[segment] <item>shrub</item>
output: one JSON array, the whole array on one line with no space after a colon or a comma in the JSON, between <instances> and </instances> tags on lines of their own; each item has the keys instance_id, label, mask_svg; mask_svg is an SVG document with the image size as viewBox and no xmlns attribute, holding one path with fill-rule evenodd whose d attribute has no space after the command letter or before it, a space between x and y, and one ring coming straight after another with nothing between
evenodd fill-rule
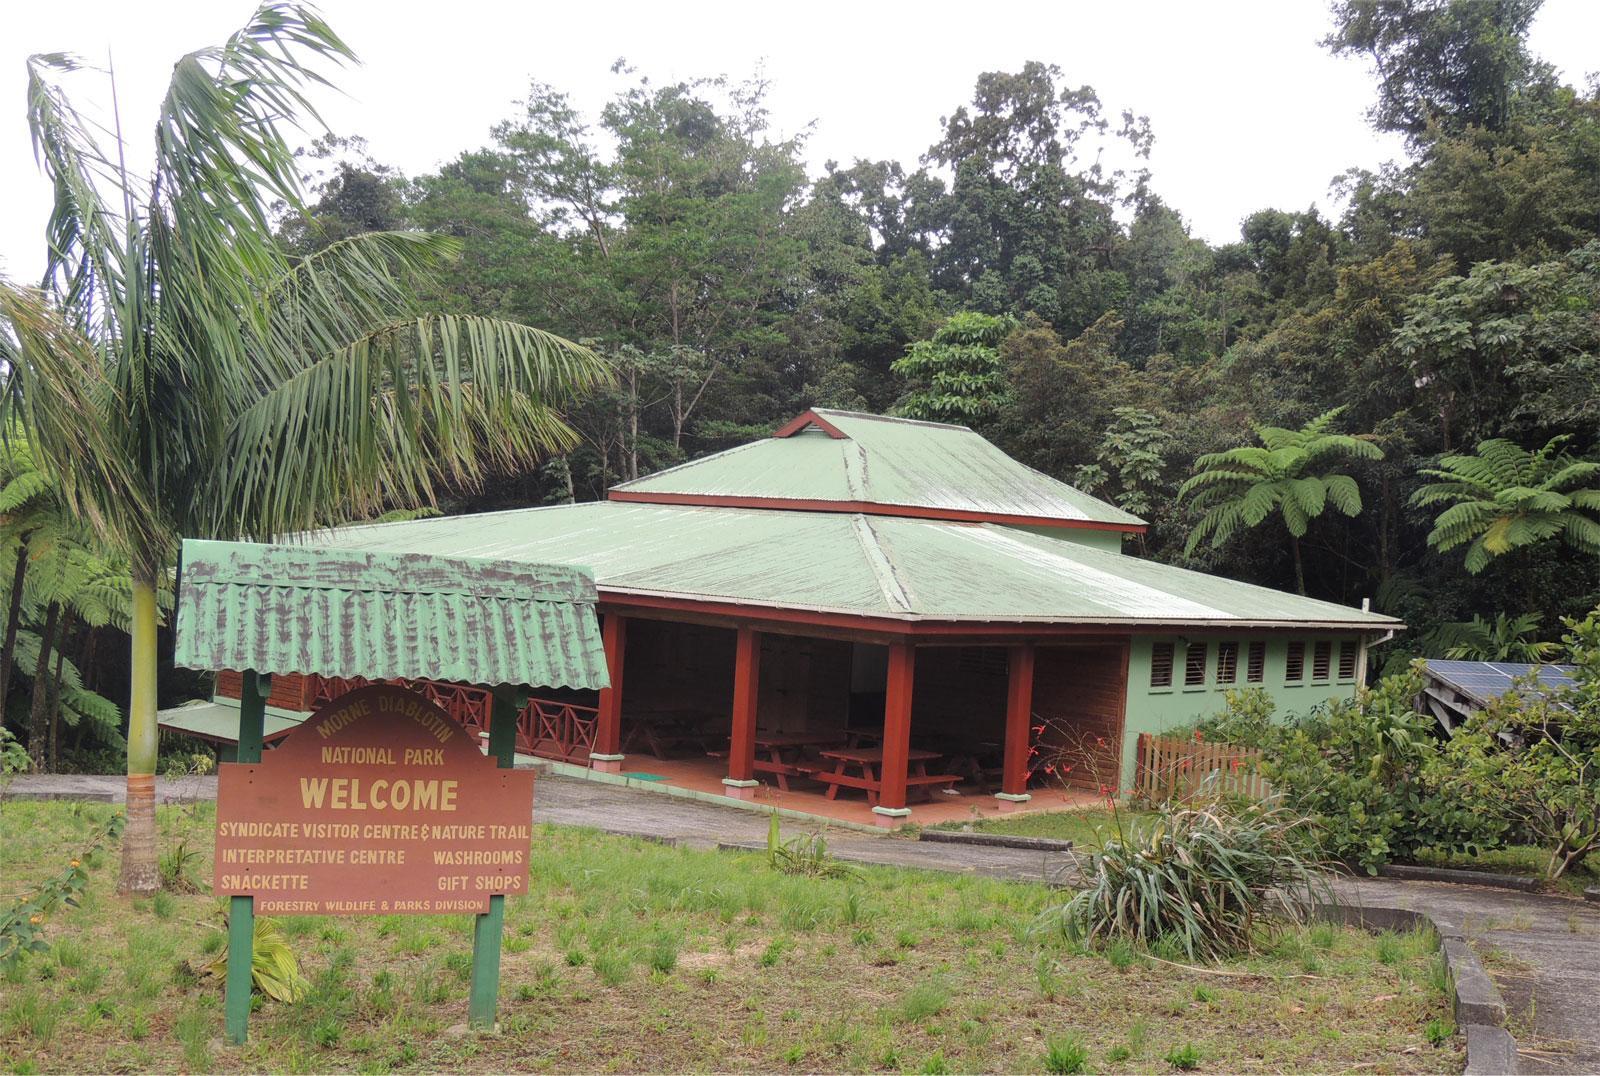
<instances>
[{"instance_id":1,"label":"shrub","mask_svg":"<svg viewBox=\"0 0 1600 1076\"><path fill-rule=\"evenodd\" d=\"M830 878L853 878L860 874L856 868L840 862L828 852L826 838L820 833L812 834L808 833L785 841L781 839L779 816L775 813L770 817L767 850L769 865L783 873Z\"/></svg>"},{"instance_id":2,"label":"shrub","mask_svg":"<svg viewBox=\"0 0 1600 1076\"><path fill-rule=\"evenodd\" d=\"M1200 1051L1191 1043L1187 1043L1169 1050L1164 1059L1175 1069L1182 1071L1193 1070L1199 1066L1201 1059Z\"/></svg>"},{"instance_id":3,"label":"shrub","mask_svg":"<svg viewBox=\"0 0 1600 1076\"><path fill-rule=\"evenodd\" d=\"M1498 699L1460 726L1426 770L1426 780L1436 796L1460 804L1461 809L1547 851L1546 877L1553 882L1600 847L1600 611L1599 607L1582 620L1567 619L1563 645L1574 672L1571 685L1541 689L1534 678Z\"/></svg>"},{"instance_id":4,"label":"shrub","mask_svg":"<svg viewBox=\"0 0 1600 1076\"><path fill-rule=\"evenodd\" d=\"M1077 1037L1069 1035L1062 1038L1051 1037L1047 1041L1047 1050L1043 1065L1045 1072L1055 1076L1070 1076L1084 1071L1088 1058L1088 1050Z\"/></svg>"},{"instance_id":5,"label":"shrub","mask_svg":"<svg viewBox=\"0 0 1600 1076\"><path fill-rule=\"evenodd\" d=\"M275 921L259 917L254 920L252 963L252 979L254 987L276 1000L292 1004L302 1000L311 985L302 973L297 956ZM228 953L224 952L205 969L215 976L226 976Z\"/></svg>"},{"instance_id":6,"label":"shrub","mask_svg":"<svg viewBox=\"0 0 1600 1076\"><path fill-rule=\"evenodd\" d=\"M1207 808L1170 811L1149 822L1136 822L1110 839L1091 860L1086 886L1066 903L1046 912L1044 923L1061 931L1072 942L1111 944L1120 941L1147 946L1172 938L1191 959L1215 959L1256 948L1259 933L1282 923L1302 922L1306 907L1327 893L1326 883L1311 856L1307 821L1282 809L1259 805L1229 806L1218 803Z\"/></svg>"}]
</instances>

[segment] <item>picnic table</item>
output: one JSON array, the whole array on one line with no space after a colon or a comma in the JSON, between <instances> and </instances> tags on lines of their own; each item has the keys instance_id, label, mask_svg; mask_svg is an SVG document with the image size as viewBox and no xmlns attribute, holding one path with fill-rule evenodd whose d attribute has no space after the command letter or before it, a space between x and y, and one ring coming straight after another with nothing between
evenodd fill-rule
<instances>
[{"instance_id":1,"label":"picnic table","mask_svg":"<svg viewBox=\"0 0 1600 1076\"><path fill-rule=\"evenodd\" d=\"M652 711L629 715L627 732L622 745L623 754L630 753L642 738L650 754L657 759L667 759L672 749L691 748L697 753L706 754L717 735L710 731L710 714L689 708Z\"/></svg>"},{"instance_id":2,"label":"picnic table","mask_svg":"<svg viewBox=\"0 0 1600 1076\"><path fill-rule=\"evenodd\" d=\"M774 774L779 790L789 791L788 777L810 777L817 767L804 765L804 756L807 749L838 747L846 741L843 733L835 731L808 733L783 733L758 731L754 739L755 756L754 769L758 772Z\"/></svg>"},{"instance_id":3,"label":"picnic table","mask_svg":"<svg viewBox=\"0 0 1600 1076\"><path fill-rule=\"evenodd\" d=\"M833 770L821 769L811 775L814 779L827 784L826 798L835 800L841 787L865 789L869 805L877 805L882 788L881 769L884 753L882 748L854 748L820 751L821 757L835 764ZM938 752L910 748L907 754L908 763L907 790L917 789L925 797L930 796L934 787L951 788L963 778L958 774L931 774L927 772L929 762L942 757Z\"/></svg>"}]
</instances>

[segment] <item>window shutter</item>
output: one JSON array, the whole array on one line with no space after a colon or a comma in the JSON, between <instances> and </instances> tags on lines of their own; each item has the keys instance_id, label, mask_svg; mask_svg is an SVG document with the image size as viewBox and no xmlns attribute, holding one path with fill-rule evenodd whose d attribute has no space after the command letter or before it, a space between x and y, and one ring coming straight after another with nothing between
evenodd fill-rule
<instances>
[{"instance_id":1,"label":"window shutter","mask_svg":"<svg viewBox=\"0 0 1600 1076\"><path fill-rule=\"evenodd\" d=\"M1304 660L1305 642L1293 641L1288 644L1285 680L1289 682L1297 682L1302 680L1304 676Z\"/></svg>"},{"instance_id":2,"label":"window shutter","mask_svg":"<svg viewBox=\"0 0 1600 1076\"><path fill-rule=\"evenodd\" d=\"M1152 649L1151 672L1150 687L1170 687L1172 683L1173 661L1175 648L1173 643L1155 643Z\"/></svg>"},{"instance_id":3,"label":"window shutter","mask_svg":"<svg viewBox=\"0 0 1600 1076\"><path fill-rule=\"evenodd\" d=\"M1248 644L1247 668L1246 675L1248 682L1259 683L1264 680L1264 668L1266 645L1265 641L1255 641Z\"/></svg>"},{"instance_id":4,"label":"window shutter","mask_svg":"<svg viewBox=\"0 0 1600 1076\"><path fill-rule=\"evenodd\" d=\"M1355 679L1358 654L1358 644L1350 640L1341 641L1340 647L1338 673L1339 680L1351 680Z\"/></svg>"},{"instance_id":5,"label":"window shutter","mask_svg":"<svg viewBox=\"0 0 1600 1076\"><path fill-rule=\"evenodd\" d=\"M1232 684L1236 681L1239 644L1235 642L1224 642L1219 644L1217 659L1217 683L1222 684Z\"/></svg>"},{"instance_id":6,"label":"window shutter","mask_svg":"<svg viewBox=\"0 0 1600 1076\"><path fill-rule=\"evenodd\" d=\"M1205 684L1207 657L1207 644L1189 644L1186 650L1185 686L1197 686Z\"/></svg>"},{"instance_id":7,"label":"window shutter","mask_svg":"<svg viewBox=\"0 0 1600 1076\"><path fill-rule=\"evenodd\" d=\"M1332 645L1331 641L1324 641L1315 642L1313 654L1312 677L1313 681L1324 681L1329 679L1331 664Z\"/></svg>"}]
</instances>

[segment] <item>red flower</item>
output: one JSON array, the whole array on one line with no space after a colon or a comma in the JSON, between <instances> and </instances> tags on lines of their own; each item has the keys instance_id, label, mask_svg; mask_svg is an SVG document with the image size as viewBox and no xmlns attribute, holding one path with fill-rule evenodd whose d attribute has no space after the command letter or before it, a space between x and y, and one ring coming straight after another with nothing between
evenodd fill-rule
<instances>
[{"instance_id":1,"label":"red flower","mask_svg":"<svg viewBox=\"0 0 1600 1076\"><path fill-rule=\"evenodd\" d=\"M1048 764L1044 766L1044 772L1048 774L1055 774L1055 767Z\"/></svg>"},{"instance_id":2,"label":"red flower","mask_svg":"<svg viewBox=\"0 0 1600 1076\"><path fill-rule=\"evenodd\" d=\"M1101 784L1099 787L1100 794L1107 795L1109 791L1108 786Z\"/></svg>"},{"instance_id":3,"label":"red flower","mask_svg":"<svg viewBox=\"0 0 1600 1076\"><path fill-rule=\"evenodd\" d=\"M1194 739L1196 743L1204 742L1203 734L1197 729L1194 734Z\"/></svg>"},{"instance_id":4,"label":"red flower","mask_svg":"<svg viewBox=\"0 0 1600 1076\"><path fill-rule=\"evenodd\" d=\"M1101 747L1105 746L1105 741L1103 737L1096 737L1096 746Z\"/></svg>"},{"instance_id":5,"label":"red flower","mask_svg":"<svg viewBox=\"0 0 1600 1076\"><path fill-rule=\"evenodd\" d=\"M1044 731L1045 727L1044 725L1035 725L1037 726L1032 726L1031 731L1036 734L1040 734Z\"/></svg>"}]
</instances>

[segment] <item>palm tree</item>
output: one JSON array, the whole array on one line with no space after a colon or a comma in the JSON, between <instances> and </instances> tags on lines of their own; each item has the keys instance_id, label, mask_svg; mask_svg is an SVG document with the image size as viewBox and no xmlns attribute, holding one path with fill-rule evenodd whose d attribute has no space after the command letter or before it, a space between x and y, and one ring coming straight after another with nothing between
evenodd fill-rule
<instances>
[{"instance_id":1,"label":"palm tree","mask_svg":"<svg viewBox=\"0 0 1600 1076\"><path fill-rule=\"evenodd\" d=\"M157 887L152 793L157 747L156 684L157 581L169 578L179 537L262 538L433 501L441 486L473 483L494 467L523 465L577 441L557 410L570 395L606 380L605 366L587 349L527 326L494 319L426 313L413 305L417 282L459 251L448 238L410 233L371 233L342 240L296 261L275 241L266 205L275 200L300 213L304 200L283 125L315 114L305 94L354 54L317 15L296 5L268 2L227 42L180 58L159 111L152 175L142 184L129 178L119 131L113 153L103 151L54 78L78 65L60 54L29 61L29 115L35 151L56 193L47 227L48 271L42 291L0 286L0 336L11 371L3 408L18 417L68 505L128 558L132 573L132 677L128 743L129 797L121 886L127 892Z\"/></svg>"},{"instance_id":2,"label":"palm tree","mask_svg":"<svg viewBox=\"0 0 1600 1076\"><path fill-rule=\"evenodd\" d=\"M1330 505L1350 518L1362 512L1362 501L1356 481L1346 473L1322 470L1332 460L1341 458L1382 459L1382 452L1368 437L1331 433L1332 424L1344 408L1334 408L1295 430L1269 426L1254 427L1262 447L1249 445L1198 457L1194 474L1180 488L1179 499L1192 496L1193 505L1207 509L1189 535L1185 553L1191 554L1209 536L1212 548L1218 548L1243 528L1253 528L1277 511L1289 533L1298 592L1306 594L1300 542L1310 524Z\"/></svg>"},{"instance_id":3,"label":"palm tree","mask_svg":"<svg viewBox=\"0 0 1600 1076\"><path fill-rule=\"evenodd\" d=\"M1480 441L1475 454L1443 456L1437 469L1423 469L1422 474L1442 480L1419 488L1410 501L1415 506L1451 505L1436 517L1428 545L1442 553L1466 544L1465 568L1472 574L1480 573L1494 557L1559 536L1567 545L1585 554L1600 555L1600 461L1581 460L1561 450L1569 435L1552 438L1543 448L1530 452L1505 439Z\"/></svg>"}]
</instances>

